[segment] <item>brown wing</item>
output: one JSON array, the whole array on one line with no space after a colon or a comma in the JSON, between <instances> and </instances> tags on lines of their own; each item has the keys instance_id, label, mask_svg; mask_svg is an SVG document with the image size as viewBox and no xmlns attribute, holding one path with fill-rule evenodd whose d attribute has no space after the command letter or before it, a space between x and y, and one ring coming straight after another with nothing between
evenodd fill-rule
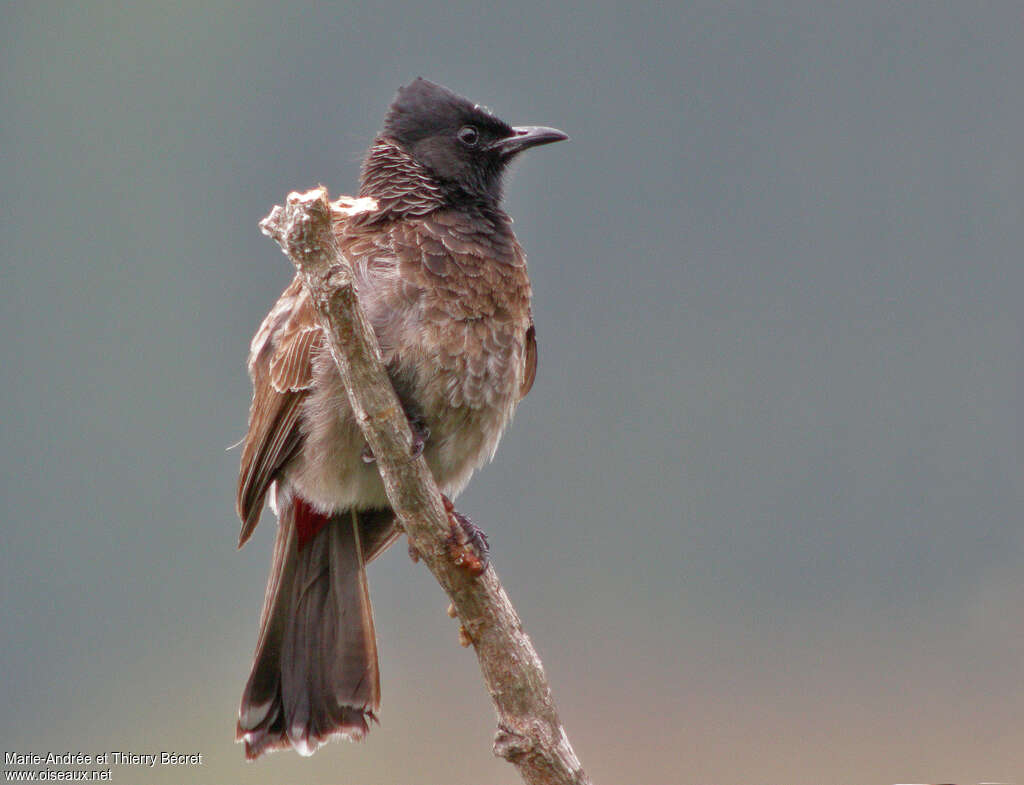
<instances>
[{"instance_id":1,"label":"brown wing","mask_svg":"<svg viewBox=\"0 0 1024 785\"><path fill-rule=\"evenodd\" d=\"M323 337L300 279L296 278L281 296L262 324L252 342L249 364L254 390L248 429L243 448L238 487L237 510L242 523L239 546L247 540L258 523L270 486L280 469L298 449L302 439L299 424L302 401L313 382L312 357L322 344Z\"/></svg>"},{"instance_id":2,"label":"brown wing","mask_svg":"<svg viewBox=\"0 0 1024 785\"><path fill-rule=\"evenodd\" d=\"M520 398L524 398L528 394L532 387L536 376L538 357L535 326L531 323L526 333L525 339L524 364L524 375L522 384L520 390Z\"/></svg>"}]
</instances>

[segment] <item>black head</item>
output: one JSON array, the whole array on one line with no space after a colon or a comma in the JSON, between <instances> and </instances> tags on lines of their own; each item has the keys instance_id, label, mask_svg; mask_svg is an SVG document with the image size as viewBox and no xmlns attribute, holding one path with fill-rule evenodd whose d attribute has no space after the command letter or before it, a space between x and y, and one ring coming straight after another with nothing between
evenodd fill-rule
<instances>
[{"instance_id":1,"label":"black head","mask_svg":"<svg viewBox=\"0 0 1024 785\"><path fill-rule=\"evenodd\" d=\"M551 128L535 127L514 128L481 107L437 84L419 77L407 86L400 88L387 114L381 135L394 141L428 171L445 189L463 193L470 197L500 200L502 175L508 163L520 152L530 147L567 139L564 133Z\"/></svg>"}]
</instances>

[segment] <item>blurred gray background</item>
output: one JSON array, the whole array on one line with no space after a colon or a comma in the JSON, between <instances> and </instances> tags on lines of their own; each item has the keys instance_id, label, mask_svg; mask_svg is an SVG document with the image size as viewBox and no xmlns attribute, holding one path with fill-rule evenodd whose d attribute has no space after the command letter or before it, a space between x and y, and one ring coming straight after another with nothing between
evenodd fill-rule
<instances>
[{"instance_id":1,"label":"blurred gray background","mask_svg":"<svg viewBox=\"0 0 1024 785\"><path fill-rule=\"evenodd\" d=\"M574 141L524 155L508 188L507 206L530 258L540 345L539 379L489 468L478 474L458 505L490 532L495 564L545 662L572 741L596 783L854 783L1024 781L1024 552L1021 467L1024 11L1015 3L617 5L609 2L247 4L207 0L174 4L11 2L0 11L0 366L2 370L0 580L0 737L5 751L203 752L201 769L114 768L114 783L518 783L514 769L490 755L494 719L471 652L461 649L435 582L397 546L370 569L383 666L383 721L363 745L331 744L309 760L284 752L248 766L233 739L235 712L254 643L274 528L268 516L247 548L237 553L233 487L251 391L243 366L250 336L292 272L256 223L291 190L326 183L334 194L355 191L359 161L397 87L422 74L490 107L512 123L557 125Z\"/></svg>"}]
</instances>

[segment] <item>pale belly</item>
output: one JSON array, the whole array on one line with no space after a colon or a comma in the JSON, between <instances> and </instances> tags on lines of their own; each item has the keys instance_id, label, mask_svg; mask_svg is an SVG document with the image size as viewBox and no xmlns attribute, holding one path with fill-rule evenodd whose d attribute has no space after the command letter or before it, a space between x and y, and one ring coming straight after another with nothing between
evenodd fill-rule
<instances>
[{"instance_id":1,"label":"pale belly","mask_svg":"<svg viewBox=\"0 0 1024 785\"><path fill-rule=\"evenodd\" d=\"M320 380L304 403L305 444L285 470L284 480L320 512L331 513L352 509L382 508L389 505L376 463L364 461L365 441L353 417L346 393L335 369L326 367ZM453 498L464 489L474 471L492 458L502 434L511 419L517 400L512 391L514 379L506 387L490 397L489 405L450 407L442 403L441 385L427 385L436 389L433 399L424 403L425 423L430 431L422 453L442 492Z\"/></svg>"}]
</instances>

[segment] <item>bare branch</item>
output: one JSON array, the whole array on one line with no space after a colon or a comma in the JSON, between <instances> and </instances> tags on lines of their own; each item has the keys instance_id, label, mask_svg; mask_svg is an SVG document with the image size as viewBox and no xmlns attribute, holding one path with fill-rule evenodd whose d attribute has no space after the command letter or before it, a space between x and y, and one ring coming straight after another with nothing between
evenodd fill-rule
<instances>
[{"instance_id":1,"label":"bare branch","mask_svg":"<svg viewBox=\"0 0 1024 785\"><path fill-rule=\"evenodd\" d=\"M448 553L449 519L436 484L422 456L412 459L413 435L383 365L375 334L358 304L349 265L339 251L333 227L372 206L372 200L343 198L331 203L323 186L303 194L290 193L285 207L277 206L260 225L263 232L277 241L303 277L328 338L328 345L348 390L351 404L380 470L389 499L410 542L450 598L469 641L475 648L487 689L492 697L498 720L493 752L514 764L528 785L590 785L560 722L540 660L492 565L476 577L457 564Z\"/></svg>"}]
</instances>

